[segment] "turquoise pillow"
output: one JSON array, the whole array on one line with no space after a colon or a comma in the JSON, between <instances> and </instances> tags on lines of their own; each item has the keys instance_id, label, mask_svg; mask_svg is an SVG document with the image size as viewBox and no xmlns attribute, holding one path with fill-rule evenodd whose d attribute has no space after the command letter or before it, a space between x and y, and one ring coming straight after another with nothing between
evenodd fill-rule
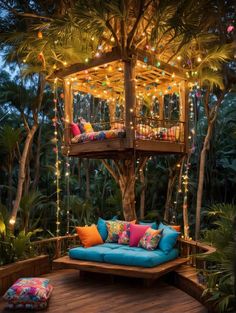
<instances>
[{"instance_id":1,"label":"turquoise pillow","mask_svg":"<svg viewBox=\"0 0 236 313\"><path fill-rule=\"evenodd\" d=\"M108 235L107 227L106 224L106 220L103 219L99 217L97 224L97 228L99 233L101 236L104 242L107 239ZM113 220L117 220L117 216L115 216L111 219Z\"/></svg>"},{"instance_id":2,"label":"turquoise pillow","mask_svg":"<svg viewBox=\"0 0 236 313\"><path fill-rule=\"evenodd\" d=\"M157 230L158 229L157 224L156 222L139 222L140 225L146 225L151 227L152 229Z\"/></svg>"},{"instance_id":3,"label":"turquoise pillow","mask_svg":"<svg viewBox=\"0 0 236 313\"><path fill-rule=\"evenodd\" d=\"M166 254L168 254L174 247L176 243L178 237L180 233L171 228L170 226L160 223L158 227L158 229L163 229L162 237L161 238L158 247L160 249Z\"/></svg>"}]
</instances>

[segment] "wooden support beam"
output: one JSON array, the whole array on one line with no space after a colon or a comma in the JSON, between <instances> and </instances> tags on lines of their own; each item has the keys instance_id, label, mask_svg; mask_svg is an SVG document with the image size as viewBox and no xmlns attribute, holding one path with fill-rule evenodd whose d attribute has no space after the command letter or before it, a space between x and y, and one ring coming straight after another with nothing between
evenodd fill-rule
<instances>
[{"instance_id":1,"label":"wooden support beam","mask_svg":"<svg viewBox=\"0 0 236 313\"><path fill-rule=\"evenodd\" d=\"M164 119L164 95L162 95L158 97L159 107L159 118L162 122Z\"/></svg>"},{"instance_id":2,"label":"wooden support beam","mask_svg":"<svg viewBox=\"0 0 236 313\"><path fill-rule=\"evenodd\" d=\"M136 60L133 59L126 61L124 63L124 79L125 101L125 118L126 136L128 140L129 138L130 144L133 148L134 140L134 116L136 105L136 99L135 78L135 61Z\"/></svg>"},{"instance_id":3,"label":"wooden support beam","mask_svg":"<svg viewBox=\"0 0 236 313\"><path fill-rule=\"evenodd\" d=\"M119 49L113 49L112 51L101 55L99 58L95 58L90 60L86 63L77 63L67 67L65 69L61 69L55 72L55 76L60 78L64 78L72 74L86 70L105 64L121 59L121 53Z\"/></svg>"},{"instance_id":4,"label":"wooden support beam","mask_svg":"<svg viewBox=\"0 0 236 313\"><path fill-rule=\"evenodd\" d=\"M181 142L185 142L185 145L187 145L188 139L188 116L188 112L187 108L188 104L188 100L186 94L186 83L185 81L181 81L179 85L179 99L180 103L179 112L180 127L180 138Z\"/></svg>"},{"instance_id":5,"label":"wooden support beam","mask_svg":"<svg viewBox=\"0 0 236 313\"><path fill-rule=\"evenodd\" d=\"M69 146L70 144L70 123L74 122L73 121L73 98L71 84L69 81L64 80L64 114L65 124L64 141L66 146Z\"/></svg>"},{"instance_id":6,"label":"wooden support beam","mask_svg":"<svg viewBox=\"0 0 236 313\"><path fill-rule=\"evenodd\" d=\"M146 62L145 63L149 65L157 67L156 66L157 62L160 62L160 66L157 68L161 71L164 71L170 75L175 74L175 76L180 77L178 78L186 79L186 77L185 72L180 69L176 67L157 59L157 58L155 55L143 50L138 49L136 52L137 58L138 61L144 62L145 57L146 58Z\"/></svg>"}]
</instances>

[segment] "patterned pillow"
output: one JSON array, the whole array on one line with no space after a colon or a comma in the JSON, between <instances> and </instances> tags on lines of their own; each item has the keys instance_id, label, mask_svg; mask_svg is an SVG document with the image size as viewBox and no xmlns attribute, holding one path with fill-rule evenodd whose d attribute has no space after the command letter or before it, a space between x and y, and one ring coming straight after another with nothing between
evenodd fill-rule
<instances>
[{"instance_id":1,"label":"patterned pillow","mask_svg":"<svg viewBox=\"0 0 236 313\"><path fill-rule=\"evenodd\" d=\"M93 128L91 124L92 123L87 122L83 124L84 129L85 133L89 133L94 132Z\"/></svg>"},{"instance_id":2,"label":"patterned pillow","mask_svg":"<svg viewBox=\"0 0 236 313\"><path fill-rule=\"evenodd\" d=\"M136 221L135 220L130 222L122 221L116 220L118 221L106 221L108 233L108 238L107 236L106 242L110 243L112 242L116 242L117 244L119 237L119 233L122 233L125 229L125 225L132 223L133 225Z\"/></svg>"},{"instance_id":3,"label":"patterned pillow","mask_svg":"<svg viewBox=\"0 0 236 313\"><path fill-rule=\"evenodd\" d=\"M129 245L130 237L130 223L128 223L124 225L124 229L123 232L121 232L119 233L118 244Z\"/></svg>"},{"instance_id":4,"label":"patterned pillow","mask_svg":"<svg viewBox=\"0 0 236 313\"><path fill-rule=\"evenodd\" d=\"M152 250L156 249L161 238L161 237L163 230L164 229L156 230L155 230L150 227L151 228L148 228L143 236L140 240L138 246L143 248L147 250Z\"/></svg>"},{"instance_id":5,"label":"patterned pillow","mask_svg":"<svg viewBox=\"0 0 236 313\"><path fill-rule=\"evenodd\" d=\"M40 278L20 278L7 290L3 297L5 300L9 302L9 304L20 305L46 303L50 296L53 289L53 287L49 284L49 280L48 279Z\"/></svg>"}]
</instances>

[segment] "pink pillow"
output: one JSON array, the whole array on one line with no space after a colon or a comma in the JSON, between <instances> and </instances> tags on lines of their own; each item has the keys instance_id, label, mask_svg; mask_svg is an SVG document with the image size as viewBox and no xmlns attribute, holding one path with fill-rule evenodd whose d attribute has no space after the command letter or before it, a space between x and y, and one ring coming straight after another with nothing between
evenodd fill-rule
<instances>
[{"instance_id":1,"label":"pink pillow","mask_svg":"<svg viewBox=\"0 0 236 313\"><path fill-rule=\"evenodd\" d=\"M71 129L73 136L74 137L81 134L81 132L78 125L75 123L71 123L71 125L70 123Z\"/></svg>"},{"instance_id":2,"label":"pink pillow","mask_svg":"<svg viewBox=\"0 0 236 313\"><path fill-rule=\"evenodd\" d=\"M132 247L137 247L141 238L142 238L148 228L150 228L150 225L144 225L130 224L130 239L129 246Z\"/></svg>"}]
</instances>

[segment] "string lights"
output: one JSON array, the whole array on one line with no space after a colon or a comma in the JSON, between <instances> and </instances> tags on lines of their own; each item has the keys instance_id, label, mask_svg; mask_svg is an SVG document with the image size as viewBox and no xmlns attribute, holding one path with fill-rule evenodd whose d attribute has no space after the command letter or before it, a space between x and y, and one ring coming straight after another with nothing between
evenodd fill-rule
<instances>
[{"instance_id":1,"label":"string lights","mask_svg":"<svg viewBox=\"0 0 236 313\"><path fill-rule=\"evenodd\" d=\"M56 96L57 90L57 79L55 79L54 82L54 87L53 91L54 97L53 101L54 103L54 116L53 120L54 132L54 139L53 141L55 145L54 149L55 155L55 174L56 194L56 235L59 236L60 234L60 175L60 166L61 162L59 159L59 154L58 135L58 118L57 99L57 94Z\"/></svg>"}]
</instances>

